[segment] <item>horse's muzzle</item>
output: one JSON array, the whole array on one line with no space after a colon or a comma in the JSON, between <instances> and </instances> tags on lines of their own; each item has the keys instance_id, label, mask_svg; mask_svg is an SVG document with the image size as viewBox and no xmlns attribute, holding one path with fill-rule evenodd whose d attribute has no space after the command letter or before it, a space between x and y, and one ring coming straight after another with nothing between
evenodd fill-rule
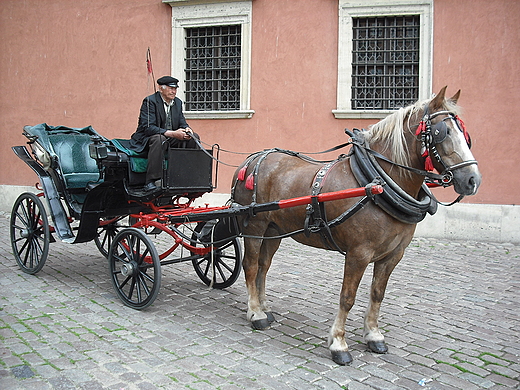
<instances>
[{"instance_id":1,"label":"horse's muzzle","mask_svg":"<svg viewBox=\"0 0 520 390\"><path fill-rule=\"evenodd\" d=\"M476 194L480 186L482 181L482 177L476 165L460 168L459 170L453 171L453 183L455 191L459 194L468 196Z\"/></svg>"}]
</instances>

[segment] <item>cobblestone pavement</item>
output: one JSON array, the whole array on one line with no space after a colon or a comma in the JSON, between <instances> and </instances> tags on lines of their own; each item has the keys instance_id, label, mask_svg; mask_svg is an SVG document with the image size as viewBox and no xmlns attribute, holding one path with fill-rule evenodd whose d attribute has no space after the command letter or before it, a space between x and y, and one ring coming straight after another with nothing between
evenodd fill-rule
<instances>
[{"instance_id":1,"label":"cobblestone pavement","mask_svg":"<svg viewBox=\"0 0 520 390\"><path fill-rule=\"evenodd\" d=\"M268 276L268 293L277 321L269 331L253 331L246 319L246 291L242 276L227 290L209 290L197 277L190 262L163 267L161 291L153 305L141 312L127 308L118 299L109 279L106 259L100 255L94 243L78 244L52 243L46 265L36 276L28 275L19 270L11 253L8 218L0 215L0 389L220 389L224 390L239 389L502 389L519 388L520 358L519 325L520 247L501 244L415 239L391 277L379 322L389 347L389 353L380 356L367 351L362 341L362 317L367 303L370 272L363 278L356 303L348 319L346 329L354 361L351 366L338 366L333 363L326 345L327 335L336 311L343 261L339 254L302 246L289 239L283 242Z\"/></svg>"}]
</instances>

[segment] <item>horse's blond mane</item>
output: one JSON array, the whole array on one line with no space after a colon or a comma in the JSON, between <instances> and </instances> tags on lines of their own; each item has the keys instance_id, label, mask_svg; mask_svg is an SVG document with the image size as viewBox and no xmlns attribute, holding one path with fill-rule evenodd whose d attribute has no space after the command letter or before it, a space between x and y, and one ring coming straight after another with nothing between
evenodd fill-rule
<instances>
[{"instance_id":1,"label":"horse's blond mane","mask_svg":"<svg viewBox=\"0 0 520 390\"><path fill-rule=\"evenodd\" d=\"M377 143L381 142L383 147L382 151L390 151L389 158L399 164L406 165L410 165L409 153L405 139L405 123L408 129L415 130L422 118L418 116L422 109L431 102L432 98L420 101L406 107L400 109L375 124L370 126L368 131L364 132L364 137L370 147ZM457 115L460 111L460 109L453 100L445 99L441 110L449 111Z\"/></svg>"}]
</instances>

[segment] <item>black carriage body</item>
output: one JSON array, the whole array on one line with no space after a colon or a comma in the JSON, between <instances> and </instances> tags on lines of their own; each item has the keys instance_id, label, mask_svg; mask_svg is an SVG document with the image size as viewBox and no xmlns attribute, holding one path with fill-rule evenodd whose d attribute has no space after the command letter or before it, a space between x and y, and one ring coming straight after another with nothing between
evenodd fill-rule
<instances>
[{"instance_id":1,"label":"black carriage body","mask_svg":"<svg viewBox=\"0 0 520 390\"><path fill-rule=\"evenodd\" d=\"M92 241L95 238L100 219L104 219L133 214L152 212L153 205L166 205L174 196L183 195L193 199L213 190L211 151L188 149L169 149L165 156L163 179L163 185L159 192L149 193L143 191L147 160L145 154L136 155L121 146L120 140L109 140L97 133L92 127L72 128L61 126L51 126L44 124L24 127L24 135L29 139L30 153L26 146L13 146L13 151L38 175L57 234L62 240L73 243ZM76 236L72 230L70 224L71 217L80 221Z\"/></svg>"},{"instance_id":2,"label":"black carriage body","mask_svg":"<svg viewBox=\"0 0 520 390\"><path fill-rule=\"evenodd\" d=\"M125 305L140 310L150 306L157 296L160 285L160 266L190 261L200 279L207 285L216 288L225 288L237 281L241 268L241 248L236 236L217 245L199 239L208 219L196 216L227 208L191 207L192 200L212 190L213 150L191 149L169 149L165 154L162 184L157 190L150 192L144 190L147 161L146 156L124 148L125 140L107 140L90 127L80 128L56 127L41 124L36 126L26 126L23 133L28 139L28 146L14 146L13 151L39 176L41 193L24 192L18 197L11 213L10 235L13 254L20 268L30 275L40 271L45 263L54 232L63 242L78 243L94 240L102 255L108 259L110 279L118 295ZM172 246L159 253L147 233L162 233L172 237ZM47 200L47 208L42 204L41 195ZM52 218L52 224L47 218L49 212Z\"/></svg>"}]
</instances>

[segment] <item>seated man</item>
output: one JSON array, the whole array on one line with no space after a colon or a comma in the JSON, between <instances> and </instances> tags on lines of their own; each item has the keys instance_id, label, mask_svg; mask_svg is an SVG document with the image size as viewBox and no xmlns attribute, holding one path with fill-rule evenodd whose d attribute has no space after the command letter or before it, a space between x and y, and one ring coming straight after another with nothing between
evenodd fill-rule
<instances>
[{"instance_id":1,"label":"seated man","mask_svg":"<svg viewBox=\"0 0 520 390\"><path fill-rule=\"evenodd\" d=\"M141 107L137 130L132 136L129 145L129 149L139 152L148 151L148 162L146 176L145 191L152 191L157 189L156 182L162 178L164 152L167 146L178 147L197 148L193 137L199 138L187 124L182 111L182 101L176 95L179 80L167 75L156 80L160 91L145 98Z\"/></svg>"}]
</instances>

